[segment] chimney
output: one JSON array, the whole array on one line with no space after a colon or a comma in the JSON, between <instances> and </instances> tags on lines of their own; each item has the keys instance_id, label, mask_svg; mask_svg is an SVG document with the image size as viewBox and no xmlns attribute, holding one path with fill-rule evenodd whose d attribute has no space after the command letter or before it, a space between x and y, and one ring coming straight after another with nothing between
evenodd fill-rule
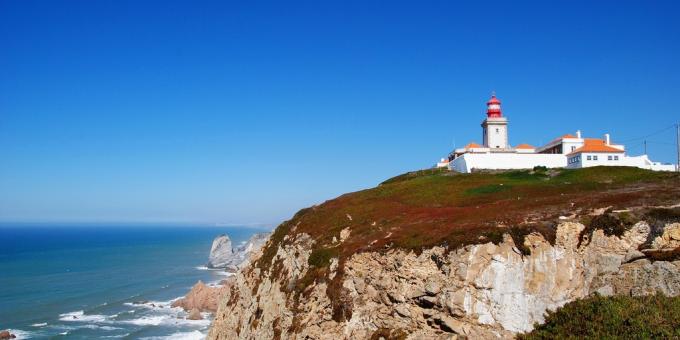
<instances>
[{"instance_id":1,"label":"chimney","mask_svg":"<svg viewBox=\"0 0 680 340\"><path fill-rule=\"evenodd\" d=\"M604 135L605 139L605 143L606 145L610 145L610 135L608 134L606 134Z\"/></svg>"},{"instance_id":2,"label":"chimney","mask_svg":"<svg viewBox=\"0 0 680 340\"><path fill-rule=\"evenodd\" d=\"M581 132L582 131L578 130L576 132L576 137L580 139L581 137Z\"/></svg>"}]
</instances>

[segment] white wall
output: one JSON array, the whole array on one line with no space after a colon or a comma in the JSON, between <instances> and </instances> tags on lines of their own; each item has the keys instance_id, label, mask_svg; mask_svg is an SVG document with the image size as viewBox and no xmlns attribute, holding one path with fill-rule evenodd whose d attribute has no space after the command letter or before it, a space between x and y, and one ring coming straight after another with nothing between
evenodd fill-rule
<instances>
[{"instance_id":1,"label":"white wall","mask_svg":"<svg viewBox=\"0 0 680 340\"><path fill-rule=\"evenodd\" d=\"M446 159L441 159L436 165L437 168L443 168L448 167L449 163L450 162Z\"/></svg>"},{"instance_id":2,"label":"white wall","mask_svg":"<svg viewBox=\"0 0 680 340\"><path fill-rule=\"evenodd\" d=\"M621 153L582 153L581 156L582 167L603 166L631 166L625 163L625 157L623 152ZM618 160L615 158L618 157ZM610 160L609 158L613 158Z\"/></svg>"},{"instance_id":3,"label":"white wall","mask_svg":"<svg viewBox=\"0 0 680 340\"><path fill-rule=\"evenodd\" d=\"M539 153L556 146L562 143L562 154L566 154L570 153L574 150L583 146L584 142L583 138L559 138L554 140L543 146L541 146L536 149Z\"/></svg>"},{"instance_id":4,"label":"white wall","mask_svg":"<svg viewBox=\"0 0 680 340\"><path fill-rule=\"evenodd\" d=\"M486 129L486 138L483 143L490 148L508 148L508 132L507 119L503 117L499 118L487 118L483 124L484 129Z\"/></svg>"},{"instance_id":5,"label":"white wall","mask_svg":"<svg viewBox=\"0 0 680 340\"><path fill-rule=\"evenodd\" d=\"M449 169L455 171L463 173L468 173L467 163L465 157L466 154L463 155L458 157L453 160L449 163Z\"/></svg>"},{"instance_id":6,"label":"white wall","mask_svg":"<svg viewBox=\"0 0 680 340\"><path fill-rule=\"evenodd\" d=\"M624 161L624 165L631 166L658 171L677 171L677 166L674 164L663 164L658 162L654 162L649 159L647 155L643 155L639 156L625 156Z\"/></svg>"},{"instance_id":7,"label":"white wall","mask_svg":"<svg viewBox=\"0 0 680 340\"><path fill-rule=\"evenodd\" d=\"M468 173L475 169L530 169L536 166L545 166L549 168L566 167L567 165L566 157L561 154L534 154L512 153L483 153L481 154L467 153L453 160L450 164L451 169L459 172Z\"/></svg>"},{"instance_id":8,"label":"white wall","mask_svg":"<svg viewBox=\"0 0 680 340\"><path fill-rule=\"evenodd\" d=\"M676 165L670 164L664 164L657 162L652 162L646 155L636 156L627 156L623 153L583 153L569 157L568 157L568 168L577 168L597 166L626 166L635 167L657 171L677 171ZM579 156L581 156L574 162L569 160ZM612 159L609 159L610 155Z\"/></svg>"},{"instance_id":9,"label":"white wall","mask_svg":"<svg viewBox=\"0 0 680 340\"><path fill-rule=\"evenodd\" d=\"M562 145L562 153L566 155L579 148L583 146L583 140L581 139L564 139Z\"/></svg>"}]
</instances>

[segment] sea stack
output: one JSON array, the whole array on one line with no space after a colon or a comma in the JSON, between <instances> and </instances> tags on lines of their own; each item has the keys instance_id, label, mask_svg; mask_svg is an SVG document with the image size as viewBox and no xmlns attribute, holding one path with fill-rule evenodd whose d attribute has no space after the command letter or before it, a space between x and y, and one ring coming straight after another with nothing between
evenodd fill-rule
<instances>
[{"instance_id":1,"label":"sea stack","mask_svg":"<svg viewBox=\"0 0 680 340\"><path fill-rule=\"evenodd\" d=\"M225 269L231 272L235 272L241 267L247 264L251 253L257 251L265 244L271 234L266 232L264 233L256 233L245 243L233 248L230 238L226 235L220 235L214 239L209 257L208 267L216 269Z\"/></svg>"},{"instance_id":2,"label":"sea stack","mask_svg":"<svg viewBox=\"0 0 680 340\"><path fill-rule=\"evenodd\" d=\"M232 246L230 238L224 234L217 237L213 240L211 250L209 256L209 261L207 265L210 268L225 268L231 259L232 255Z\"/></svg>"}]
</instances>

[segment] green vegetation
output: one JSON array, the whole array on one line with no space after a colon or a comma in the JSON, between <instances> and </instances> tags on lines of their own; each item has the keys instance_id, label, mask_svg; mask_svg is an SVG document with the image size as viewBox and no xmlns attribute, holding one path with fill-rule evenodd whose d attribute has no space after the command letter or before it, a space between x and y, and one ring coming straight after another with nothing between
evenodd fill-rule
<instances>
[{"instance_id":1,"label":"green vegetation","mask_svg":"<svg viewBox=\"0 0 680 340\"><path fill-rule=\"evenodd\" d=\"M434 168L430 169L426 169L410 172L396 176L385 181L379 184L381 185L399 182L411 179L418 177L435 175L442 174L451 173L445 168Z\"/></svg>"},{"instance_id":2,"label":"green vegetation","mask_svg":"<svg viewBox=\"0 0 680 340\"><path fill-rule=\"evenodd\" d=\"M500 192L502 191L511 189L511 185L505 185L502 183L500 184L493 184L481 186L469 189L465 191L466 196L467 195L475 195L490 194Z\"/></svg>"},{"instance_id":3,"label":"green vegetation","mask_svg":"<svg viewBox=\"0 0 680 340\"><path fill-rule=\"evenodd\" d=\"M569 303L554 312L549 312L545 324L539 325L530 333L518 335L518 339L659 339L680 338L680 297L668 297L661 295L643 297L633 297L623 296L605 297L597 296Z\"/></svg>"},{"instance_id":4,"label":"green vegetation","mask_svg":"<svg viewBox=\"0 0 680 340\"><path fill-rule=\"evenodd\" d=\"M330 264L331 259L334 257L338 257L338 253L337 249L333 248L328 249L326 248L318 248L313 250L308 259L308 265L319 268L324 267Z\"/></svg>"},{"instance_id":5,"label":"green vegetation","mask_svg":"<svg viewBox=\"0 0 680 340\"><path fill-rule=\"evenodd\" d=\"M540 172L544 173L548 171L548 168L545 166L535 166L533 169L534 172Z\"/></svg>"},{"instance_id":6,"label":"green vegetation","mask_svg":"<svg viewBox=\"0 0 680 340\"><path fill-rule=\"evenodd\" d=\"M590 216L585 217L582 221L586 227L581 233L579 239L579 246L587 238L588 240L592 239L592 235L595 230L603 230L604 234L608 236L621 236L635 224L638 220L633 217L629 214L614 214L610 208L608 211L603 214L592 217Z\"/></svg>"},{"instance_id":7,"label":"green vegetation","mask_svg":"<svg viewBox=\"0 0 680 340\"><path fill-rule=\"evenodd\" d=\"M524 243L526 236L532 233L540 234L553 245L555 243L556 235L556 224L551 222L544 222L527 225L510 227L506 232L512 237L513 241L520 252L524 255L531 255L531 249L527 247ZM493 243L499 243L498 241Z\"/></svg>"}]
</instances>

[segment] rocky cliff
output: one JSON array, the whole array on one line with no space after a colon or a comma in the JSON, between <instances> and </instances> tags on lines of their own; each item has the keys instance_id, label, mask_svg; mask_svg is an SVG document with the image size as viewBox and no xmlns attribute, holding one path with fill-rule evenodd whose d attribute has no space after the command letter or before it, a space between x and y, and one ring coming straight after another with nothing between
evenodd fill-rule
<instances>
[{"instance_id":1,"label":"rocky cliff","mask_svg":"<svg viewBox=\"0 0 680 340\"><path fill-rule=\"evenodd\" d=\"M680 207L680 177L676 174L659 174L630 169L613 168L544 173L518 172L495 174L457 175L441 172L406 175L386 182L377 188L346 195L301 212L278 228L251 264L236 273L232 286L222 297L209 336L213 339L422 339L459 337L482 338L512 338L516 333L531 330L536 322L542 322L546 311L595 293L610 295L680 294Z\"/></svg>"}]
</instances>

